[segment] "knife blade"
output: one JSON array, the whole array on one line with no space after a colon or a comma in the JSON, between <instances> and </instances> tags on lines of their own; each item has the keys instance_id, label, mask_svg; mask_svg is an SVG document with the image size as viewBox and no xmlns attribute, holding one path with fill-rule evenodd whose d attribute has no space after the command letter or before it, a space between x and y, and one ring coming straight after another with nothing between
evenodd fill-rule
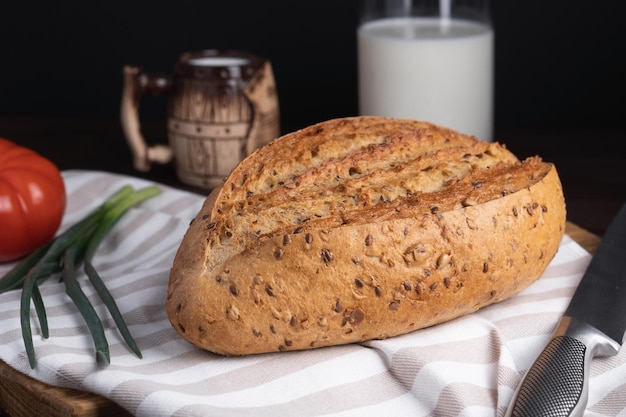
<instances>
[{"instance_id":1,"label":"knife blade","mask_svg":"<svg viewBox=\"0 0 626 417\"><path fill-rule=\"evenodd\" d=\"M582 416L586 408L588 397L590 363L594 357L616 355L621 348L626 328L626 204L624 204L610 224L587 268L567 308L545 347L526 373L516 390L505 417L551 417Z\"/></svg>"}]
</instances>

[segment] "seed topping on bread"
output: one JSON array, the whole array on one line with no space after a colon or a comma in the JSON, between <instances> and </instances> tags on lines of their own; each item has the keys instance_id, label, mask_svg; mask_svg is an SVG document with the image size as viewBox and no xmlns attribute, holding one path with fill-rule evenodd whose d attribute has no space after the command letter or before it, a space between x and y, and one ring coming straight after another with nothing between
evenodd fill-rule
<instances>
[{"instance_id":1,"label":"seed topping on bread","mask_svg":"<svg viewBox=\"0 0 626 417\"><path fill-rule=\"evenodd\" d=\"M166 306L172 325L182 336L199 347L224 355L235 355L310 348L389 337L446 321L516 294L539 277L556 252L565 228L565 204L556 168L537 156L521 161L502 144L485 142L427 122L376 117L356 117L331 120L283 136L254 152L234 169L221 188L210 195L182 241L172 268Z\"/></svg>"}]
</instances>

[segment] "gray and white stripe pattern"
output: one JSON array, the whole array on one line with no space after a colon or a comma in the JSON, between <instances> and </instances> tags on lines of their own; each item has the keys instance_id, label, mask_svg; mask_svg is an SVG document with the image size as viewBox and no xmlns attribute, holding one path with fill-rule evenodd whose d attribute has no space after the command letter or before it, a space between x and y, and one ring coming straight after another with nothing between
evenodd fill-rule
<instances>
[{"instance_id":1,"label":"gray and white stripe pattern","mask_svg":"<svg viewBox=\"0 0 626 417\"><path fill-rule=\"evenodd\" d=\"M96 368L92 341L83 320L65 294L63 284L49 279L41 286L50 326L50 339L41 339L33 308L33 329L38 368L30 369L21 336L19 316L19 290L0 295L0 358L16 369L46 383L99 393L139 416L273 416L502 416L520 379L545 344L574 292L591 256L566 235L557 254L541 279L517 296L454 321L386 340L312 350L227 358L197 349L176 335L167 318L164 307L169 270L176 250L191 220L206 197L162 186L163 193L130 210L107 236L96 255L96 266L117 302L144 356L140 359L130 352L101 301L86 281L83 288L103 320L111 350L111 363L105 370ZM78 221L125 183L139 188L151 184L141 179L93 171L65 171L64 175L69 199L62 229ZM587 416L626 416L626 351L616 356L593 360ZM0 275L7 271L11 265L0 265Z\"/></svg>"}]
</instances>

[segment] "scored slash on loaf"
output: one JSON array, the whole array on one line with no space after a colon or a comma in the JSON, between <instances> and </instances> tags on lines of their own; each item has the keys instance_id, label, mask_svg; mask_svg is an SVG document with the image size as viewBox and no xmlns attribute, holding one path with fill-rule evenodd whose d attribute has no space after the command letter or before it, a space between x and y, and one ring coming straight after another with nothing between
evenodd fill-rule
<instances>
[{"instance_id":1,"label":"scored slash on loaf","mask_svg":"<svg viewBox=\"0 0 626 417\"><path fill-rule=\"evenodd\" d=\"M221 187L210 194L184 236L171 269L166 308L173 327L184 339L199 347L225 356L307 349L386 338L445 322L516 294L538 279L555 255L565 230L566 210L562 187L555 166L536 156L521 161L501 143L489 143L428 122L364 116L329 120L283 136L252 153L233 170Z\"/></svg>"}]
</instances>

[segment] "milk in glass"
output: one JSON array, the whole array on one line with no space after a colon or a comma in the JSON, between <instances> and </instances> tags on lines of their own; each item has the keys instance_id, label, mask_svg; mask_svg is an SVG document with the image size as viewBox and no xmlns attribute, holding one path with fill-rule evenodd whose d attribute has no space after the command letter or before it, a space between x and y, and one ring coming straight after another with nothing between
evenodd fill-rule
<instances>
[{"instance_id":1,"label":"milk in glass","mask_svg":"<svg viewBox=\"0 0 626 417\"><path fill-rule=\"evenodd\" d=\"M471 21L448 18L409 17L394 17L366 22L358 28L359 111L363 115L373 115L429 121L487 141L492 141L493 119L493 59L494 35L491 26Z\"/></svg>"}]
</instances>

